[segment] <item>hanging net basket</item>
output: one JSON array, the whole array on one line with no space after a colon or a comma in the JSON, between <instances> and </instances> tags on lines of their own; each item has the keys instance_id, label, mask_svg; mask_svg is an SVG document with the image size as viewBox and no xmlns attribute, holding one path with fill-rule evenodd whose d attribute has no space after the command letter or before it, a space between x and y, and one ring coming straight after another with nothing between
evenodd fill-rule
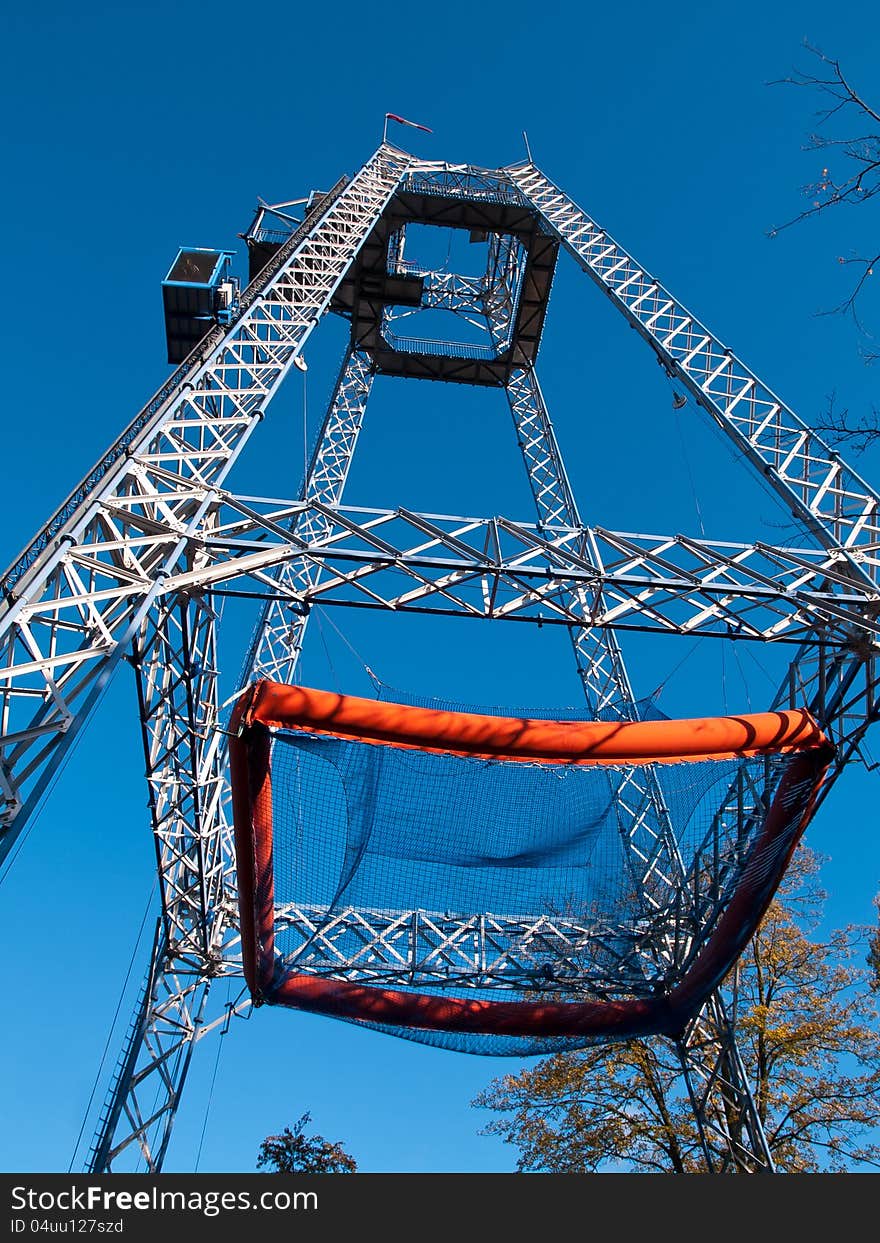
<instances>
[{"instance_id":1,"label":"hanging net basket","mask_svg":"<svg viewBox=\"0 0 880 1243\"><path fill-rule=\"evenodd\" d=\"M754 932L809 819L833 750L809 712L798 710L699 719L629 722L519 718L392 703L260 681L237 703L230 750L244 973L254 1001L323 1013L427 1041L482 1052L529 1052L653 1034L677 1035L731 968Z\"/></svg>"}]
</instances>

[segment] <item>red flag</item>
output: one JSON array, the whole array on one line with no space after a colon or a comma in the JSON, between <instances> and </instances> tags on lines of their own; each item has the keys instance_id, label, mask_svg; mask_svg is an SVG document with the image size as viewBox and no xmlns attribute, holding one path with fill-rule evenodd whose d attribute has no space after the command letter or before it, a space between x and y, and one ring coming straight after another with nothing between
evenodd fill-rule
<instances>
[{"instance_id":1,"label":"red flag","mask_svg":"<svg viewBox=\"0 0 880 1243\"><path fill-rule=\"evenodd\" d=\"M426 126L413 122L390 112L385 114L386 120L392 120L404 125L412 127L430 133L434 132Z\"/></svg>"}]
</instances>

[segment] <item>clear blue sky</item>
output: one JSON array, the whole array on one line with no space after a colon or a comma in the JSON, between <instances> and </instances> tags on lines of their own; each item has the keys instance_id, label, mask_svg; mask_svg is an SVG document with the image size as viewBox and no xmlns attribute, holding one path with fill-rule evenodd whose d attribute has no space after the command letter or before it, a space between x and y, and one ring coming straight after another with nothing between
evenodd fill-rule
<instances>
[{"instance_id":1,"label":"clear blue sky","mask_svg":"<svg viewBox=\"0 0 880 1243\"><path fill-rule=\"evenodd\" d=\"M765 85L806 61L804 37L842 59L857 85L879 102L877 9L868 3L631 4L600 9L553 2L385 8L341 4L260 12L229 3L48 4L6 10L0 53L4 121L3 198L4 485L0 561L9 562L166 375L159 283L179 245L234 247L259 195L270 201L298 197L355 171L379 143L385 110L432 126L433 136L400 131L417 155L496 166L522 158L525 128L537 162L809 421L832 391L855 411L867 410L877 386L849 322L815 314L841 300L848 274L836 257L871 244L868 212L816 221L769 241L766 230L800 210L799 187L819 173L821 158L800 151L817 102L803 92ZM131 675L122 670L1 889L4 1099L0 1170L67 1168L153 880L153 863ZM252 1170L259 1140L311 1109L315 1128L347 1145L365 1171L507 1171L516 1154L477 1131L483 1119L468 1103L491 1077L516 1065L425 1048L315 1017L264 1009L225 1036L212 1095L216 1040L199 1048L165 1169L192 1170L209 1104L201 1170ZM700 532L718 538L779 537L777 512L690 408L675 420L668 387L651 355L569 262L562 264L553 292L539 369L584 517L621 530ZM357 504L531 517L505 403L499 394L379 380L348 498ZM576 704L578 687L562 632L336 612L331 617L386 683L478 702ZM825 870L834 921L869 921L880 872L873 812L878 778L853 770L834 792L809 836L832 859ZM660 704L669 714L766 707L775 672L762 651L722 659L703 642L668 684ZM246 489L291 496L300 476L303 388L297 374L280 396L236 477ZM363 693L369 684L327 622L306 653L307 680ZM312 429L329 394L344 339L343 324L326 322L308 350L307 406ZM657 687L689 651L686 644L629 644L637 690ZM242 654L232 645L223 666L233 678ZM868 478L880 478L877 455L860 463ZM145 963L145 941L134 964L134 984Z\"/></svg>"}]
</instances>

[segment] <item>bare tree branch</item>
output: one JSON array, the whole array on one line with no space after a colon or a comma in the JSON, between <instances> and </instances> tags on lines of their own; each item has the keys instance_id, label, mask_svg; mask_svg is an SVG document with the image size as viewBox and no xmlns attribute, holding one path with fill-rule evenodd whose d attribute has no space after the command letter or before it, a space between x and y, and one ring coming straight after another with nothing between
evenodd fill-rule
<instances>
[{"instance_id":1,"label":"bare tree branch","mask_svg":"<svg viewBox=\"0 0 880 1243\"><path fill-rule=\"evenodd\" d=\"M826 399L827 403L824 415L812 421L812 426L832 445L846 444L860 454L870 444L874 443L880 436L880 413L875 406L871 408L870 413L857 418L851 415L848 408L838 409L836 403L836 393L832 392Z\"/></svg>"},{"instance_id":2,"label":"bare tree branch","mask_svg":"<svg viewBox=\"0 0 880 1243\"><path fill-rule=\"evenodd\" d=\"M840 174L833 172L829 164L824 166L816 179L802 187L802 193L812 201L808 207L768 232L771 237L788 228L833 207L862 205L880 193L880 114L855 88L842 71L840 63L809 43L805 43L806 50L820 63L814 73L797 69L789 76L773 81L769 85L790 85L808 89L833 101L816 112L816 127L803 150L828 152L843 157L850 164ZM837 259L841 265L855 265L862 270L849 295L837 306L825 313L851 314L862 334L871 336L857 314L858 299L880 262L880 254L869 256L855 254ZM824 126L858 117L860 130L868 122L868 131L851 135L820 132ZM877 353L868 353L869 362L877 358Z\"/></svg>"}]
</instances>

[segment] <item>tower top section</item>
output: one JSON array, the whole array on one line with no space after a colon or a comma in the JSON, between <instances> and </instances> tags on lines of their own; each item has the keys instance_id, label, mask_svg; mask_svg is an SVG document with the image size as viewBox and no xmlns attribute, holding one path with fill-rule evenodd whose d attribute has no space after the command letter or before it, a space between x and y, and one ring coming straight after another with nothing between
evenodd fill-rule
<instances>
[{"instance_id":1,"label":"tower top section","mask_svg":"<svg viewBox=\"0 0 880 1243\"><path fill-rule=\"evenodd\" d=\"M379 374L505 387L515 370L532 366L537 355L559 247L505 169L487 170L472 166L414 161L391 197L335 293L330 308L351 322L351 347L367 354ZM299 203L261 204L246 235L252 281L300 223L290 209L304 205L307 222L312 199Z\"/></svg>"}]
</instances>

